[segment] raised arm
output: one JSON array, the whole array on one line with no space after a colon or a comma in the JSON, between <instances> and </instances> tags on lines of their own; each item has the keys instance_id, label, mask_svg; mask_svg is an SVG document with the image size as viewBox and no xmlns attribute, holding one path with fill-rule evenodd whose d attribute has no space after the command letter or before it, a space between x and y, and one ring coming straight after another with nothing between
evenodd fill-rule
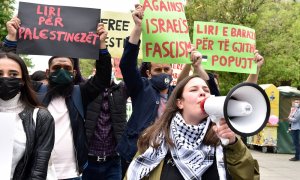
<instances>
[{"instance_id":1,"label":"raised arm","mask_svg":"<svg viewBox=\"0 0 300 180\"><path fill-rule=\"evenodd\" d=\"M138 4L136 4L135 7L135 9L133 13L132 14L133 20L135 24L135 25L130 35L129 42L136 45L139 43L141 32L142 34L142 20L144 15L144 11L142 10L142 6Z\"/></svg>"},{"instance_id":2,"label":"raised arm","mask_svg":"<svg viewBox=\"0 0 300 180\"><path fill-rule=\"evenodd\" d=\"M202 62L202 54L196 50L194 49L191 53L191 57L192 65L194 69L194 70L193 74L197 74L203 79L207 81L208 79L209 81L209 77L208 75L201 64Z\"/></svg>"},{"instance_id":3,"label":"raised arm","mask_svg":"<svg viewBox=\"0 0 300 180\"><path fill-rule=\"evenodd\" d=\"M139 50L140 40L140 36L142 32L142 24L141 26L143 15L143 10L141 5L136 5L132 15L135 25L131 33L129 38L126 38L124 49L120 63L120 67L123 77L125 83L127 88L128 94L131 98L133 98L138 95L140 91L143 87L143 81L137 65L137 61Z\"/></svg>"},{"instance_id":4,"label":"raised arm","mask_svg":"<svg viewBox=\"0 0 300 180\"><path fill-rule=\"evenodd\" d=\"M198 74L201 78L205 80L209 80L209 76L208 75L204 69L201 64L202 62L202 55L199 51L198 52L192 44L192 48L190 50L190 56L191 64L185 64L185 65L179 76L177 80L177 84L179 82L186 77L189 76L189 73L191 69L192 66L193 68L193 74Z\"/></svg>"},{"instance_id":5,"label":"raised arm","mask_svg":"<svg viewBox=\"0 0 300 180\"><path fill-rule=\"evenodd\" d=\"M21 22L19 18L15 17L6 23L6 26L8 33L6 37L3 42L3 43L0 44L0 47L1 51L7 52L11 52L16 53L17 39L17 32L20 27Z\"/></svg>"},{"instance_id":6,"label":"raised arm","mask_svg":"<svg viewBox=\"0 0 300 180\"><path fill-rule=\"evenodd\" d=\"M110 86L111 75L112 67L111 60L111 56L108 51L106 47L106 43L105 40L108 34L104 27L104 23L99 23L97 28L97 32L99 36L100 39L99 60L96 60L96 72L95 76L82 85L80 85L81 89L81 92L83 103L85 106L92 101L102 92L107 88Z\"/></svg>"},{"instance_id":7,"label":"raised arm","mask_svg":"<svg viewBox=\"0 0 300 180\"><path fill-rule=\"evenodd\" d=\"M248 78L247 78L246 82L255 83L259 82L258 81L258 79L259 73L261 68L264 63L264 59L263 56L260 55L258 51L259 50L255 50L254 55L255 53L255 61L257 64L257 70L256 74L249 74Z\"/></svg>"}]
</instances>

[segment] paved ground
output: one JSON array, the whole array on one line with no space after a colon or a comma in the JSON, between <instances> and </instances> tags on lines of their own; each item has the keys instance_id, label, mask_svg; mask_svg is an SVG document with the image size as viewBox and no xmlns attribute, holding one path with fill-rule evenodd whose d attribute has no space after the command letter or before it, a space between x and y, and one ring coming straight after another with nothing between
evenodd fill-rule
<instances>
[{"instance_id":1,"label":"paved ground","mask_svg":"<svg viewBox=\"0 0 300 180\"><path fill-rule=\"evenodd\" d=\"M300 180L300 161L296 161L296 162L289 161L289 157L290 158L294 156L291 154L277 154L269 152L265 153L262 152L258 150L251 150L253 157L257 159L260 167L261 180Z\"/></svg>"}]
</instances>

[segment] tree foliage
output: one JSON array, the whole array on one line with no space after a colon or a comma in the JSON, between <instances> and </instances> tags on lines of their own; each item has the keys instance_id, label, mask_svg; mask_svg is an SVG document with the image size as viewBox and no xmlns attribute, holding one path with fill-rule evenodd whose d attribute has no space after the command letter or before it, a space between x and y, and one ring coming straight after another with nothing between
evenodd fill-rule
<instances>
[{"instance_id":1,"label":"tree foliage","mask_svg":"<svg viewBox=\"0 0 300 180\"><path fill-rule=\"evenodd\" d=\"M6 22L10 20L12 18L14 9L13 3L14 5L15 1L16 0L0 0L0 41L4 39L4 38L7 34L6 26ZM24 60L26 65L31 68L35 66L33 65L31 59L26 55L21 55L22 59Z\"/></svg>"},{"instance_id":2,"label":"tree foliage","mask_svg":"<svg viewBox=\"0 0 300 180\"><path fill-rule=\"evenodd\" d=\"M266 59L266 63L260 75L260 83L271 83L276 86L289 85L296 87L300 90L300 30L299 32L300 26L300 3L278 3L270 2L265 4L258 10L259 18L257 22L254 27L257 32L257 45L260 49Z\"/></svg>"},{"instance_id":3,"label":"tree foliage","mask_svg":"<svg viewBox=\"0 0 300 180\"><path fill-rule=\"evenodd\" d=\"M256 46L265 59L265 64L260 72L259 83L270 83L277 86L284 85L291 85L300 88L299 59L299 48L300 34L299 30L300 24L299 3L284 3L267 0L190 0L186 7L186 14L190 28L190 34L192 38L193 21L206 21L233 24L246 26L256 30L257 40ZM223 72L217 72L220 76L220 84L222 94L226 94L234 85L246 80L247 74Z\"/></svg>"},{"instance_id":4,"label":"tree foliage","mask_svg":"<svg viewBox=\"0 0 300 180\"><path fill-rule=\"evenodd\" d=\"M32 62L31 58L30 58L26 55L20 55L22 59L23 59L25 63L28 68L33 68L35 66Z\"/></svg>"},{"instance_id":5,"label":"tree foliage","mask_svg":"<svg viewBox=\"0 0 300 180\"><path fill-rule=\"evenodd\" d=\"M84 78L88 78L92 73L93 69L95 66L95 60L85 59L80 59L79 64L80 62L80 68L81 74Z\"/></svg>"},{"instance_id":6,"label":"tree foliage","mask_svg":"<svg viewBox=\"0 0 300 180\"><path fill-rule=\"evenodd\" d=\"M0 0L0 40L1 40L5 37L7 33L6 28L6 22L12 18L13 13L14 9L13 5L15 1L13 0Z\"/></svg>"}]
</instances>

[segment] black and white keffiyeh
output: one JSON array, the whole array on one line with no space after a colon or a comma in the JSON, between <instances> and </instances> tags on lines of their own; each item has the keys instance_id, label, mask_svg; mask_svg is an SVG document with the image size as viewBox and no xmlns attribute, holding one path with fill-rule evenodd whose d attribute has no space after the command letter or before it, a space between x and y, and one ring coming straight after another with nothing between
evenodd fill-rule
<instances>
[{"instance_id":1,"label":"black and white keffiyeh","mask_svg":"<svg viewBox=\"0 0 300 180\"><path fill-rule=\"evenodd\" d=\"M170 136L174 142L175 146L169 149L176 165L176 166L181 173L185 180L200 180L203 173L212 165L214 158L215 148L212 146L203 145L202 142L210 123L210 120L204 121L197 125L189 125L185 123L183 118L180 113L176 113L171 122L170 129ZM141 155L132 161L128 169L127 176L128 180L136 180L141 179L146 176L163 160L167 153L168 148L164 140L160 136L161 140L161 145L156 149L150 147ZM219 172L221 166L222 175L226 172L222 170L223 166L218 165Z\"/></svg>"}]
</instances>

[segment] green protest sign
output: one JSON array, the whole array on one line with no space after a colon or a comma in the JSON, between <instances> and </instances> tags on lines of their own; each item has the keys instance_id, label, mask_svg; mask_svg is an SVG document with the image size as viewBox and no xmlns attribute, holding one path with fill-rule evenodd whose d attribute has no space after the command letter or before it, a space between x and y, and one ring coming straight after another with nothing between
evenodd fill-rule
<instances>
[{"instance_id":1,"label":"green protest sign","mask_svg":"<svg viewBox=\"0 0 300 180\"><path fill-rule=\"evenodd\" d=\"M255 30L247 27L235 25L218 23L209 22L205 22L195 21L194 26L193 41L197 49L202 53L203 57L202 64L205 69L211 70L232 72L245 73L256 73L257 69L257 65L254 61L254 52L256 48L255 34Z\"/></svg>"},{"instance_id":2,"label":"green protest sign","mask_svg":"<svg viewBox=\"0 0 300 180\"><path fill-rule=\"evenodd\" d=\"M142 30L143 28L142 36L143 40L142 44L143 48L143 61L147 62L166 63L190 63L188 50L191 45L189 36L188 32L189 30L187 22L185 15L183 1L181 0L163 0L159 1L155 0L142 0L139 2L143 5L144 11L144 16L142 24Z\"/></svg>"}]
</instances>

